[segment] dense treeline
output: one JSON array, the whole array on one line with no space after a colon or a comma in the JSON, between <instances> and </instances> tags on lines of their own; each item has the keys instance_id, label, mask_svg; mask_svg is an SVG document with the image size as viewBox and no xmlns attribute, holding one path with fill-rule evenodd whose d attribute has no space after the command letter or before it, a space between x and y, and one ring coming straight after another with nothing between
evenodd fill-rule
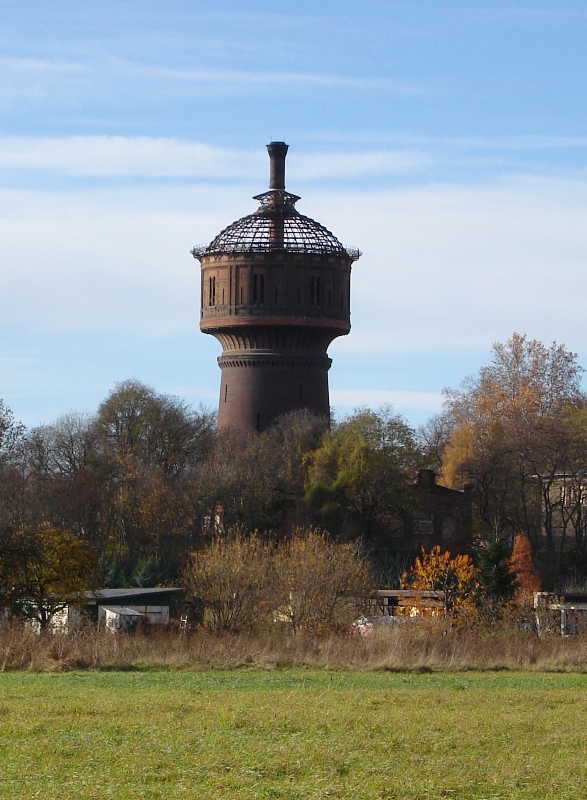
<instances>
[{"instance_id":1,"label":"dense treeline","mask_svg":"<svg viewBox=\"0 0 587 800\"><path fill-rule=\"evenodd\" d=\"M51 425L25 431L6 408L2 409L3 430L1 458L0 523L5 543L11 530L41 531L45 526L70 532L92 548L106 585L149 585L178 579L190 552L206 544L213 533L238 526L241 530L266 532L275 539L286 537L299 527L319 524L341 540L361 540L369 553L380 545L390 518L409 513L409 488L416 467L426 460L409 425L385 409L378 413L364 409L329 430L326 421L303 411L279 419L271 429L260 436L215 430L215 419L208 411L192 409L177 398L161 395L134 380L118 385L92 416L68 414Z\"/></svg>"},{"instance_id":2,"label":"dense treeline","mask_svg":"<svg viewBox=\"0 0 587 800\"><path fill-rule=\"evenodd\" d=\"M419 514L414 482L418 468L433 466L441 484L453 488L472 487L475 556L491 594L511 591L508 565L515 535L526 534L545 588L562 588L565 582L582 583L587 575L587 403L580 386L582 371L574 355L556 343L548 347L516 334L506 344L495 344L490 364L456 390L446 390L444 411L417 433L388 409L362 409L329 427L324 420L302 411L282 418L264 434L247 436L230 431L216 431L214 415L130 380L116 386L94 415L68 414L52 424L26 431L3 404L0 408L0 588L8 586L2 575L22 574L28 580L64 557L53 543L61 530L93 557L92 580L106 586L147 586L179 580L189 555L209 544L214 535L230 528L265 534L273 543L292 536L296 529L318 526L340 542L356 542L387 584L400 577L406 564L395 550L390 533ZM44 536L48 544L44 549L33 544Z\"/></svg>"}]
</instances>

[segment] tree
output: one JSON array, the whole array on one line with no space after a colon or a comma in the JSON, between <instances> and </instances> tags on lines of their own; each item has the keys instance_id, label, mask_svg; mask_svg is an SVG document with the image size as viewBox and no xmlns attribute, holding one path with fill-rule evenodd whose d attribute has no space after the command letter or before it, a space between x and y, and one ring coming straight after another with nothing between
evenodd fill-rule
<instances>
[{"instance_id":1,"label":"tree","mask_svg":"<svg viewBox=\"0 0 587 800\"><path fill-rule=\"evenodd\" d=\"M305 531L298 531L288 540L280 544L276 552L275 563L276 584L280 598L278 609L280 618L290 623L294 634L302 631L325 632L350 623L365 605L374 588L373 578L370 567L359 555L354 544L336 542L323 532L310 529Z\"/></svg>"},{"instance_id":2,"label":"tree","mask_svg":"<svg viewBox=\"0 0 587 800\"><path fill-rule=\"evenodd\" d=\"M236 633L262 629L279 621L290 624L293 634L305 631L323 632L351 622L373 590L373 582L369 566L351 543L335 542L324 533L310 529L296 531L292 537L274 544L256 534L247 535L240 529L231 528L225 535L214 535L207 547L192 553L184 575L185 582L190 592L205 605L205 625L214 630Z\"/></svg>"},{"instance_id":3,"label":"tree","mask_svg":"<svg viewBox=\"0 0 587 800\"><path fill-rule=\"evenodd\" d=\"M237 526L249 530L273 530L280 527L283 519L282 510L282 496L279 490L280 454L265 433L259 436L230 429L222 429L218 433L213 449L198 476L198 486L210 517L218 504L223 510L223 523L225 527Z\"/></svg>"},{"instance_id":4,"label":"tree","mask_svg":"<svg viewBox=\"0 0 587 800\"><path fill-rule=\"evenodd\" d=\"M506 343L493 343L492 362L480 370L479 375L465 380L460 390L445 390L447 409L455 422L466 420L473 422L484 421L489 424L499 418L517 418L519 411L525 420L545 416L551 416L567 406L583 402L581 379L584 370L577 362L577 355L554 341L548 348L536 340L529 340L526 335L514 333Z\"/></svg>"},{"instance_id":5,"label":"tree","mask_svg":"<svg viewBox=\"0 0 587 800\"><path fill-rule=\"evenodd\" d=\"M97 573L95 556L89 545L70 532L46 525L35 528L24 528L3 531L0 552L0 579L4 605L17 615L37 621L43 630L57 613L69 605L83 604L84 592L96 587Z\"/></svg>"},{"instance_id":6,"label":"tree","mask_svg":"<svg viewBox=\"0 0 587 800\"><path fill-rule=\"evenodd\" d=\"M537 552L544 551L542 562L545 570L556 569L564 543L556 540L551 526L549 508L552 497L551 488L559 473L575 469L579 463L587 461L586 438L572 435L568 420L571 413L586 404L580 385L582 371L574 354L555 342L548 347L515 333L506 344L494 343L492 362L481 369L477 376L466 380L459 390L445 390L444 427L451 431L444 446L441 482L454 488L463 483L471 483L477 514L477 531L482 539L490 539L494 531L511 539L518 531L527 534Z\"/></svg>"},{"instance_id":7,"label":"tree","mask_svg":"<svg viewBox=\"0 0 587 800\"><path fill-rule=\"evenodd\" d=\"M207 547L192 553L184 573L184 581L191 594L202 601L206 610L205 623L211 630L238 633L254 630L266 625L274 606L271 546L255 534L247 535L240 529L232 528L223 536L215 535Z\"/></svg>"},{"instance_id":8,"label":"tree","mask_svg":"<svg viewBox=\"0 0 587 800\"><path fill-rule=\"evenodd\" d=\"M165 569L172 572L183 563L199 532L200 497L197 490L198 472L208 456L214 440L214 424L212 416L204 411L194 411L179 399L158 393L136 381L127 381L118 385L100 406L93 427L96 443L96 462L104 476L103 483L107 496L107 512L102 520L111 558L116 555L128 562L126 566L131 570L138 560L151 557L162 562Z\"/></svg>"},{"instance_id":9,"label":"tree","mask_svg":"<svg viewBox=\"0 0 587 800\"><path fill-rule=\"evenodd\" d=\"M423 462L414 432L399 415L394 415L388 406L377 412L367 409L359 410L324 435L321 445L307 458L308 474L306 484L306 500L317 522L334 534L352 536L363 536L372 546L385 548L385 539L388 531L406 518L412 506L411 485L416 466Z\"/></svg>"},{"instance_id":10,"label":"tree","mask_svg":"<svg viewBox=\"0 0 587 800\"><path fill-rule=\"evenodd\" d=\"M25 431L24 426L15 420L14 416L11 410L0 399L0 464L5 463L10 460L18 449L18 446L22 441Z\"/></svg>"},{"instance_id":11,"label":"tree","mask_svg":"<svg viewBox=\"0 0 587 800\"><path fill-rule=\"evenodd\" d=\"M475 566L471 557L467 555L459 555L452 557L448 551L442 552L440 546L436 545L427 553L423 547L421 556L416 558L414 565L402 577L401 584L402 588L423 591L438 591L443 593L446 613L450 615L456 615L468 605L471 605L479 587L479 571Z\"/></svg>"},{"instance_id":12,"label":"tree","mask_svg":"<svg viewBox=\"0 0 587 800\"><path fill-rule=\"evenodd\" d=\"M4 525L11 526L21 524L24 513L25 478L22 467L22 449L25 436L25 429L23 425L16 421L11 410L0 399L0 527Z\"/></svg>"},{"instance_id":13,"label":"tree","mask_svg":"<svg viewBox=\"0 0 587 800\"><path fill-rule=\"evenodd\" d=\"M514 585L514 577L510 571L509 562L511 551L511 542L510 537L498 532L495 532L480 544L477 559L480 571L479 578L484 594L491 600L499 603L509 599L513 593Z\"/></svg>"},{"instance_id":14,"label":"tree","mask_svg":"<svg viewBox=\"0 0 587 800\"><path fill-rule=\"evenodd\" d=\"M525 534L521 533L515 536L511 557L508 562L509 571L518 587L526 593L537 592L541 590L541 580L533 564L531 544L528 538Z\"/></svg>"},{"instance_id":15,"label":"tree","mask_svg":"<svg viewBox=\"0 0 587 800\"><path fill-rule=\"evenodd\" d=\"M167 477L182 475L188 467L203 460L209 451L214 437L214 417L203 410L196 412L178 398L158 393L137 381L130 380L118 384L98 409L95 425L96 433L105 450L121 462L131 463L141 468L159 468Z\"/></svg>"},{"instance_id":16,"label":"tree","mask_svg":"<svg viewBox=\"0 0 587 800\"><path fill-rule=\"evenodd\" d=\"M97 445L93 427L93 416L86 414L68 413L49 425L40 426L31 430L26 437L24 449L24 468L26 472L27 509L26 524L37 525L44 523L73 532L80 538L88 542L101 557L105 555L108 545L103 523L107 516L106 475L97 456Z\"/></svg>"},{"instance_id":17,"label":"tree","mask_svg":"<svg viewBox=\"0 0 587 800\"><path fill-rule=\"evenodd\" d=\"M312 452L317 449L328 427L328 420L305 409L288 413L279 417L263 435L267 445L266 449L273 453L271 463L274 468L271 473L273 489L282 516L283 524L290 530L309 524L309 518L304 503L306 467Z\"/></svg>"}]
</instances>

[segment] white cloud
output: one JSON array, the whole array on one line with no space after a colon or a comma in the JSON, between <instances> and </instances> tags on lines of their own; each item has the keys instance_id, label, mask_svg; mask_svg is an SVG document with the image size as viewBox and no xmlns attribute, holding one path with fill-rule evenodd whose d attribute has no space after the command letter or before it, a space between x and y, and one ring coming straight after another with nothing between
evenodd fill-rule
<instances>
[{"instance_id":1,"label":"white cloud","mask_svg":"<svg viewBox=\"0 0 587 800\"><path fill-rule=\"evenodd\" d=\"M336 341L336 352L372 354L488 349L492 341L507 339L515 329L547 342L558 340L573 350L587 352L587 329L581 323L587 303L587 182L520 177L492 183L466 186L429 186L372 193L309 193L300 210L326 225L346 244L359 246L365 253L353 269L352 334ZM0 318L3 322L60 330L123 328L142 330L195 329L198 319L199 268L188 252L194 244L208 241L227 224L254 209L255 203L231 186L162 186L147 184L139 188L77 189L75 193L0 191Z\"/></svg>"},{"instance_id":2,"label":"white cloud","mask_svg":"<svg viewBox=\"0 0 587 800\"><path fill-rule=\"evenodd\" d=\"M365 406L375 408L389 404L395 407L406 407L423 411L432 412L439 411L442 405L443 397L441 393L378 389L332 389L330 393L333 404L339 406L356 408Z\"/></svg>"},{"instance_id":3,"label":"white cloud","mask_svg":"<svg viewBox=\"0 0 587 800\"><path fill-rule=\"evenodd\" d=\"M97 136L71 136L47 138L23 137L0 137L0 170L26 170L72 177L131 178L158 178L254 180L263 181L264 174L268 172L267 155L260 149L251 150L222 148L185 140L147 137ZM339 178L352 179L360 176L402 174L421 171L433 161L429 156L416 150L395 150L355 151L333 154L294 154L293 167L294 180L302 182Z\"/></svg>"},{"instance_id":4,"label":"white cloud","mask_svg":"<svg viewBox=\"0 0 587 800\"><path fill-rule=\"evenodd\" d=\"M166 138L107 136L71 136L59 138L7 137L0 138L0 169L21 170L25 169L75 177L208 178L223 179L251 178L259 175L262 153L258 151L253 154L235 149L223 149L203 144Z\"/></svg>"},{"instance_id":5,"label":"white cloud","mask_svg":"<svg viewBox=\"0 0 587 800\"><path fill-rule=\"evenodd\" d=\"M75 88L78 93L89 76L88 67L79 61L57 58L35 58L0 56L0 107L8 107L25 99L33 99L45 105L55 105L60 101L72 96Z\"/></svg>"},{"instance_id":6,"label":"white cloud","mask_svg":"<svg viewBox=\"0 0 587 800\"><path fill-rule=\"evenodd\" d=\"M357 150L340 153L316 154L304 154L295 156L295 179L301 181L312 181L336 178L343 178L347 179L370 176L384 176L414 173L421 173L434 162L433 157L421 151L404 149L394 150L389 149L363 152Z\"/></svg>"},{"instance_id":7,"label":"white cloud","mask_svg":"<svg viewBox=\"0 0 587 800\"><path fill-rule=\"evenodd\" d=\"M496 339L506 338L516 329L546 341L561 340L573 349L587 350L587 331L578 322L587 303L587 229L584 222L587 211L587 182L520 177L474 186L432 186L372 194L313 197L310 216L316 216L349 244L359 246L365 254L353 269L353 332L337 346L348 351L418 351L483 347Z\"/></svg>"},{"instance_id":8,"label":"white cloud","mask_svg":"<svg viewBox=\"0 0 587 800\"><path fill-rule=\"evenodd\" d=\"M217 147L195 141L165 137L92 135L88 136L44 137L8 136L0 137L0 170L21 180L24 174L47 174L74 178L177 179L248 181L262 188L267 170L267 156L262 148L247 149ZM380 180L393 175L417 175L421 181L438 166L445 171L452 165L467 166L473 163L494 164L496 158L486 154L500 149L514 151L542 147L546 148L587 147L587 140L569 138L519 137L511 140L488 142L473 140L416 140L395 146L375 147L348 143L344 151L306 152L294 149L287 161L288 185L345 180L374 177ZM466 155L467 148L479 151L476 157Z\"/></svg>"},{"instance_id":9,"label":"white cloud","mask_svg":"<svg viewBox=\"0 0 587 800\"><path fill-rule=\"evenodd\" d=\"M422 95L427 91L424 85L417 82L376 75L359 76L297 71L234 69L224 69L207 66L197 67L180 67L136 61L132 59L99 53L90 48L87 56L79 56L80 47L76 47L77 58L37 58L14 56L0 57L0 102L7 104L26 98L39 100L45 104L54 103L58 98L69 106L101 98L124 102L130 91L137 97L151 97L156 93L207 98L233 96L239 102L243 94L272 94L277 89L308 92L314 90L339 91L361 93L369 92L390 95Z\"/></svg>"}]
</instances>

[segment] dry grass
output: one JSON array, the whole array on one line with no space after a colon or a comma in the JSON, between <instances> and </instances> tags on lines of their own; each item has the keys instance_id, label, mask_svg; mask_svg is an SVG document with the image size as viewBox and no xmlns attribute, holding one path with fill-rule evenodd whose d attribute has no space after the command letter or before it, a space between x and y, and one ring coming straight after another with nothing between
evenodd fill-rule
<instances>
[{"instance_id":1,"label":"dry grass","mask_svg":"<svg viewBox=\"0 0 587 800\"><path fill-rule=\"evenodd\" d=\"M441 626L408 625L374 631L370 637L341 634L326 637L294 636L279 632L256 635L222 635L200 632L185 634L173 629L150 630L115 634L88 624L71 634L37 634L25 626L14 623L0 627L0 670L65 671L77 669L117 669L162 668L195 670L210 669L229 669L246 666L264 669L275 667L306 667L362 670L433 671L498 670L505 669L547 671L587 672L587 636L565 639L555 635L541 637L505 627L488 631L476 628L457 631L443 630Z\"/></svg>"}]
</instances>

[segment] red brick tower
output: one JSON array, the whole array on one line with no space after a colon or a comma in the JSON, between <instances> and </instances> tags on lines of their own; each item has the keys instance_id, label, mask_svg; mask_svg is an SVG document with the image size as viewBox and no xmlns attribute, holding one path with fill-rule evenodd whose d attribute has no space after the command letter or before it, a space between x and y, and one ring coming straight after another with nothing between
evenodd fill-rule
<instances>
[{"instance_id":1,"label":"red brick tower","mask_svg":"<svg viewBox=\"0 0 587 800\"><path fill-rule=\"evenodd\" d=\"M267 147L270 158L270 185L268 191L253 198L261 202L258 210L227 227L207 246L195 247L191 254L201 262L202 274L201 330L216 337L224 349L218 360L222 372L218 426L253 431L264 431L281 413L306 408L319 415L329 416L328 370L332 364L326 349L334 338L348 333L350 329L350 277L352 263L361 256L358 250L346 249L330 231L297 211L295 204L300 198L285 191L285 162L288 146L282 142L272 142Z\"/></svg>"}]
</instances>

